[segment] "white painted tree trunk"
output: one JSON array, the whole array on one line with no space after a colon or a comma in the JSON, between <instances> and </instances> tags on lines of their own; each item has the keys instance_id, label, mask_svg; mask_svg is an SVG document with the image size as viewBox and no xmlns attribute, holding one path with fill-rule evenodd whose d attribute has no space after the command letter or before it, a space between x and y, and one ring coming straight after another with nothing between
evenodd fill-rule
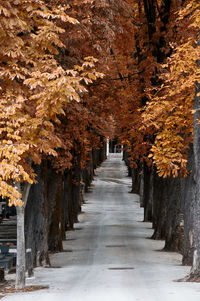
<instances>
[{"instance_id":1,"label":"white painted tree trunk","mask_svg":"<svg viewBox=\"0 0 200 301\"><path fill-rule=\"evenodd\" d=\"M23 191L20 185L20 183L17 183L17 187L19 191L22 195L23 206L21 207L17 206L16 208L17 214L17 254L16 275L16 280L15 287L17 290L25 287L25 273L26 265L25 246L25 242L24 221L24 217L25 209L30 189L31 185L32 184L26 183L24 184Z\"/></svg>"},{"instance_id":2,"label":"white painted tree trunk","mask_svg":"<svg viewBox=\"0 0 200 301\"><path fill-rule=\"evenodd\" d=\"M109 139L107 137L107 142L106 153L107 158L109 155Z\"/></svg>"},{"instance_id":3,"label":"white painted tree trunk","mask_svg":"<svg viewBox=\"0 0 200 301\"><path fill-rule=\"evenodd\" d=\"M19 206L15 209L17 209L17 255L16 274L16 282L15 287L16 289L20 289L24 287L25 285L25 243L24 224L24 206L20 207Z\"/></svg>"}]
</instances>

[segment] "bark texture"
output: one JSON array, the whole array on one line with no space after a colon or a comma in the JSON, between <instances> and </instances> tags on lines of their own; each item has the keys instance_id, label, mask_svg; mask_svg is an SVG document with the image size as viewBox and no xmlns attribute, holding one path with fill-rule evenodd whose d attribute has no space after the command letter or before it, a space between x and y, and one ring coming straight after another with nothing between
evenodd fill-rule
<instances>
[{"instance_id":1,"label":"bark texture","mask_svg":"<svg viewBox=\"0 0 200 301\"><path fill-rule=\"evenodd\" d=\"M166 222L165 241L165 245L164 250L169 251L179 252L182 253L183 245L183 220L182 205L181 190L181 186L180 177L176 178L169 177L166 182L167 182L167 186L166 205Z\"/></svg>"},{"instance_id":2,"label":"bark texture","mask_svg":"<svg viewBox=\"0 0 200 301\"><path fill-rule=\"evenodd\" d=\"M47 188L48 210L48 221L49 219L48 228L48 249L51 251L62 251L63 249L62 243L63 233L63 229L65 233L64 222L62 212L63 208L63 204L62 200L63 196L63 179L62 175L58 173L50 166L48 169L48 179Z\"/></svg>"},{"instance_id":3,"label":"bark texture","mask_svg":"<svg viewBox=\"0 0 200 301\"><path fill-rule=\"evenodd\" d=\"M195 279L200 277L200 125L199 121L200 117L200 96L198 96L200 92L200 83L196 82L196 95L194 101L194 111L195 109L194 118L194 134L193 138L194 158L194 162L195 172L194 176L195 184L195 193L193 211L193 217L194 237L194 247L193 264L192 269L190 275L191 280ZM198 67L200 67L200 61L198 61ZM198 42L198 46L200 46L200 39Z\"/></svg>"},{"instance_id":4,"label":"bark texture","mask_svg":"<svg viewBox=\"0 0 200 301\"><path fill-rule=\"evenodd\" d=\"M26 266L25 259L25 244L24 225L24 208L23 206L21 207L17 207L17 252L16 272L16 280L15 287L17 290L25 287L25 270Z\"/></svg>"},{"instance_id":5,"label":"bark texture","mask_svg":"<svg viewBox=\"0 0 200 301\"><path fill-rule=\"evenodd\" d=\"M183 257L182 261L184 265L192 265L194 249L194 239L193 218L194 209L195 195L195 190L194 169L194 160L193 145L190 145L187 168L189 173L188 177L181 180L182 200L183 204L184 226L184 238L183 253Z\"/></svg>"},{"instance_id":6,"label":"bark texture","mask_svg":"<svg viewBox=\"0 0 200 301\"><path fill-rule=\"evenodd\" d=\"M144 189L143 193L144 211L144 221L147 222L152 222L152 217L153 211L152 213L153 206L152 208L153 202L153 170L144 164Z\"/></svg>"},{"instance_id":7,"label":"bark texture","mask_svg":"<svg viewBox=\"0 0 200 301\"><path fill-rule=\"evenodd\" d=\"M153 203L152 207L153 215L152 219L153 223L154 233L152 237L154 239L165 239L166 231L166 214L167 210L166 205L166 193L167 195L166 179L160 178L154 171L153 180Z\"/></svg>"},{"instance_id":8,"label":"bark texture","mask_svg":"<svg viewBox=\"0 0 200 301\"><path fill-rule=\"evenodd\" d=\"M17 251L16 272L16 278L15 287L17 290L25 287L25 282L26 262L26 258L25 237L25 209L31 186L31 184L27 183L17 183L16 186L18 190L22 195L22 198L23 204L21 207L17 206L16 208L17 214Z\"/></svg>"},{"instance_id":9,"label":"bark texture","mask_svg":"<svg viewBox=\"0 0 200 301\"><path fill-rule=\"evenodd\" d=\"M77 154L76 155L74 161L74 167L72 171L72 195L73 203L72 201L73 213L73 219L74 223L77 223L78 221L78 215L81 211L81 199L80 201L81 184L82 174L80 162L81 158L81 154L79 153Z\"/></svg>"},{"instance_id":10,"label":"bark texture","mask_svg":"<svg viewBox=\"0 0 200 301\"><path fill-rule=\"evenodd\" d=\"M133 167L131 172L132 180L132 188L131 192L134 193L139 194L140 192L140 184L141 182L140 177L141 177L140 173L140 169L139 167L137 168Z\"/></svg>"},{"instance_id":11,"label":"bark texture","mask_svg":"<svg viewBox=\"0 0 200 301\"><path fill-rule=\"evenodd\" d=\"M47 187L47 181L48 177L47 172L47 162L43 161L40 166L35 166L35 171L37 175L37 184L33 184L31 188L26 208L26 216L25 220L26 226L26 247L32 249L33 265L36 266L49 266L50 264L48 252L48 210Z\"/></svg>"},{"instance_id":12,"label":"bark texture","mask_svg":"<svg viewBox=\"0 0 200 301\"><path fill-rule=\"evenodd\" d=\"M123 150L124 148L123 153L123 159L127 167L128 171L128 176L130 176L131 178L132 174L132 170L130 166L129 157L129 155L126 149L126 146L123 146Z\"/></svg>"}]
</instances>

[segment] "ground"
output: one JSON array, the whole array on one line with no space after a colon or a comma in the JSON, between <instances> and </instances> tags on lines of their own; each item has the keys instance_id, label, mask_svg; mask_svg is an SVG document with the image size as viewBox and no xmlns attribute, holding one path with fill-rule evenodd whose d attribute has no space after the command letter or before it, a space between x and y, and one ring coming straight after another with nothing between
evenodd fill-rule
<instances>
[{"instance_id":1,"label":"ground","mask_svg":"<svg viewBox=\"0 0 200 301\"><path fill-rule=\"evenodd\" d=\"M127 177L127 170L121 158L121 154L114 154L109 157L96 172L96 176L90 191L85 197L87 201L83 208L83 212L79 217L80 222L75 225L76 231L67 232L67 239L64 243L65 252L51 255L52 268L36 268L34 279L27 279L27 285L48 285L49 289L27 293L20 293L8 295L2 300L9 301L33 301L38 300L43 301L55 301L59 300L76 301L180 301L200 301L200 284L178 282L174 281L181 278L189 272L189 267L181 267L181 256L176 253L161 252L165 242L148 239L153 233L150 223L143 223L143 209L139 207L138 196L130 193L131 187L131 179Z\"/></svg>"}]
</instances>

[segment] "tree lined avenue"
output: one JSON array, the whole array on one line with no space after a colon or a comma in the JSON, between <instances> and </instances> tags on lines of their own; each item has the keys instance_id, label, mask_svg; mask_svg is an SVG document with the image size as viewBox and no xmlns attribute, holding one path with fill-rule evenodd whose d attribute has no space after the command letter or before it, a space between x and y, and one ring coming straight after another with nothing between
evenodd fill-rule
<instances>
[{"instance_id":1,"label":"tree lined avenue","mask_svg":"<svg viewBox=\"0 0 200 301\"><path fill-rule=\"evenodd\" d=\"M31 249L31 267L51 267L49 252L63 252L63 242L78 221L84 202L84 193L89 191L95 175L95 171L106 158L108 152L106 148L108 139L114 143L114 150L119 151L123 148L123 159L132 181L131 192L140 196L140 207L144 208L144 222L151 222L154 230L151 239L165 241L164 250L177 252L182 255L182 264L192 266L190 272L183 275L182 281L200 281L200 159L200 149L199 102L200 98L199 47L200 5L198 0L62 0L0 0L0 193L1 201L17 209L17 240L16 289L24 289L27 268L26 257L26 249ZM117 179L116 191L111 192L118 198L117 193L123 183ZM124 202L118 209L125 215L126 206ZM122 165L113 161L114 169L119 165L118 174ZM111 206L114 197L109 205L102 200L102 206ZM123 199L129 198L123 193ZM113 210L119 205L113 204ZM131 216L127 213L129 222Z\"/></svg>"}]
</instances>

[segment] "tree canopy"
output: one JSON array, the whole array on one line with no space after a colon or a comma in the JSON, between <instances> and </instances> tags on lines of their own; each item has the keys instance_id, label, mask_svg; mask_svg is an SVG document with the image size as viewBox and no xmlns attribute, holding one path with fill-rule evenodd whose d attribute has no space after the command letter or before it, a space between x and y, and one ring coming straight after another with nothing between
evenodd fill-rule
<instances>
[{"instance_id":1,"label":"tree canopy","mask_svg":"<svg viewBox=\"0 0 200 301\"><path fill-rule=\"evenodd\" d=\"M199 78L196 62L199 56L197 44L197 36L200 22L198 1L142 0L129 1L125 0L75 1L13 0L5 1L1 0L0 5L0 122L0 196L9 198L10 205L22 205L21 196L15 185L18 181L33 183L35 179L32 163L39 164L44 156L51 158L56 169L61 172L72 166L72 154L74 149L80 152L82 167L86 162L88 153L92 147L100 145L102 137L106 138L115 134L120 137L121 143L127 146L132 164L145 160L149 165L155 165L160 176L177 176L180 170L182 175L186 175L186 168L188 148L193 136L193 102L195 90L195 83Z\"/></svg>"}]
</instances>

